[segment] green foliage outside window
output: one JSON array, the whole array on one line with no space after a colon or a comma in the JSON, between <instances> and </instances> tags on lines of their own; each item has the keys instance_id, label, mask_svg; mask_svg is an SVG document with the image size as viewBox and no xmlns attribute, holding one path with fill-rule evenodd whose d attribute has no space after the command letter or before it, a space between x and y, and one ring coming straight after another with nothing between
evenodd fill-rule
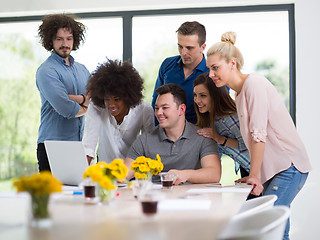
<instances>
[{"instance_id":1,"label":"green foliage outside window","mask_svg":"<svg viewBox=\"0 0 320 240\"><path fill-rule=\"evenodd\" d=\"M256 64L255 71L261 74L262 74L276 87L278 92L283 99L284 103L289 111L289 93L290 95L289 86L289 68L287 67L279 67L276 60L272 59L266 59Z\"/></svg>"},{"instance_id":2,"label":"green foliage outside window","mask_svg":"<svg viewBox=\"0 0 320 240\"><path fill-rule=\"evenodd\" d=\"M37 171L36 154L36 148L37 130L39 123L39 112L40 106L39 99L35 85L35 74L38 64L34 56L32 44L20 36L15 34L9 35L1 35L0 40L1 58L2 73L0 77L0 82L1 86L0 91L0 179L7 179L24 174L31 173Z\"/></svg>"}]
</instances>

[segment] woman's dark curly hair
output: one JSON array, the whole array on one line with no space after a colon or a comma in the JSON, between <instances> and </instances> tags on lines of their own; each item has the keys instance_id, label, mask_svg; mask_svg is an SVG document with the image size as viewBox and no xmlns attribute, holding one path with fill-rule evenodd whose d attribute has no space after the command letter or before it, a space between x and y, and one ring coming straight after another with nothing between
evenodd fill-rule
<instances>
[{"instance_id":1,"label":"woman's dark curly hair","mask_svg":"<svg viewBox=\"0 0 320 240\"><path fill-rule=\"evenodd\" d=\"M38 36L40 37L40 41L43 46L46 50L50 51L54 48L52 42L56 35L59 28L65 28L71 31L73 35L73 50L77 50L80 44L85 38L85 33L86 27L81 23L74 20L75 16L63 14L51 14L53 15L48 15L43 18L42 23L38 29Z\"/></svg>"},{"instance_id":2,"label":"woman's dark curly hair","mask_svg":"<svg viewBox=\"0 0 320 240\"><path fill-rule=\"evenodd\" d=\"M126 61L122 63L118 60L108 60L108 61L98 66L96 70L92 73L89 79L87 86L87 92L90 96L92 101L95 105L100 107L105 108L105 104L104 102L105 98L113 96L118 97L130 108L135 106L141 103L143 87L143 80L136 69L132 65L130 62Z\"/></svg>"}]
</instances>

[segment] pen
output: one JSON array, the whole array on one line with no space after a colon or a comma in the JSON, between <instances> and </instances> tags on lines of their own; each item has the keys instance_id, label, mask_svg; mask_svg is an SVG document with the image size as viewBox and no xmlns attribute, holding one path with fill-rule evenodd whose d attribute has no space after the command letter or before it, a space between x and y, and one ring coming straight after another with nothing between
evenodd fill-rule
<instances>
[{"instance_id":1,"label":"pen","mask_svg":"<svg viewBox=\"0 0 320 240\"><path fill-rule=\"evenodd\" d=\"M82 195L84 193L81 191L73 191L73 195Z\"/></svg>"}]
</instances>

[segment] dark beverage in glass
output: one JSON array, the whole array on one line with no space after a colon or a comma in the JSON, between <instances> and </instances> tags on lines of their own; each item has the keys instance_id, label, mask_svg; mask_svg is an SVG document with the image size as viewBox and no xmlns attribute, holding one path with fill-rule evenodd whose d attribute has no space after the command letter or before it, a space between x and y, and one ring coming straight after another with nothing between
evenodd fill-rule
<instances>
[{"instance_id":1,"label":"dark beverage in glass","mask_svg":"<svg viewBox=\"0 0 320 240\"><path fill-rule=\"evenodd\" d=\"M172 190L171 189L173 188L173 184L177 178L177 176L172 172L161 172L163 173L159 173L161 179L162 185L162 189Z\"/></svg>"},{"instance_id":2,"label":"dark beverage in glass","mask_svg":"<svg viewBox=\"0 0 320 240\"><path fill-rule=\"evenodd\" d=\"M173 185L173 181L171 180L163 180L162 183L163 188L171 188Z\"/></svg>"},{"instance_id":3,"label":"dark beverage in glass","mask_svg":"<svg viewBox=\"0 0 320 240\"><path fill-rule=\"evenodd\" d=\"M142 206L143 213L149 215L156 214L157 212L157 208L158 202L156 201L143 201L141 202Z\"/></svg>"},{"instance_id":4,"label":"dark beverage in glass","mask_svg":"<svg viewBox=\"0 0 320 240\"><path fill-rule=\"evenodd\" d=\"M86 198L94 198L95 196L95 186L84 186L84 193Z\"/></svg>"}]
</instances>

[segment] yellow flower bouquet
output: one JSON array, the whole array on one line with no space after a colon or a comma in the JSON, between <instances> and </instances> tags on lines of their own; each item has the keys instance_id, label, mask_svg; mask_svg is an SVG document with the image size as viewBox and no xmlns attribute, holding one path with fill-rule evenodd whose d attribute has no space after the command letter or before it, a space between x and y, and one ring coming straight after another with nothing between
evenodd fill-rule
<instances>
[{"instance_id":1,"label":"yellow flower bouquet","mask_svg":"<svg viewBox=\"0 0 320 240\"><path fill-rule=\"evenodd\" d=\"M89 166L83 174L83 178L90 178L94 182L98 183L99 187L99 196L101 201L109 201L112 196L112 190L115 190L117 188L116 181L124 181L127 175L128 170L124 163L122 159L115 159L109 164L103 162L99 162L95 165ZM96 195L92 195L93 198Z\"/></svg>"},{"instance_id":2,"label":"yellow flower bouquet","mask_svg":"<svg viewBox=\"0 0 320 240\"><path fill-rule=\"evenodd\" d=\"M136 179L151 179L152 175L156 175L162 171L163 169L163 165L160 157L158 153L156 156L156 159L146 158L145 156L141 156L137 158L136 159L132 164L130 169L134 171L134 175Z\"/></svg>"},{"instance_id":3,"label":"yellow flower bouquet","mask_svg":"<svg viewBox=\"0 0 320 240\"><path fill-rule=\"evenodd\" d=\"M23 176L13 181L13 185L17 190L17 192L28 192L31 196L32 210L33 218L38 219L48 218L49 216L48 206L50 194L56 192L62 192L62 186L61 182L56 179L49 171L43 171L34 175L30 176Z\"/></svg>"}]
</instances>

